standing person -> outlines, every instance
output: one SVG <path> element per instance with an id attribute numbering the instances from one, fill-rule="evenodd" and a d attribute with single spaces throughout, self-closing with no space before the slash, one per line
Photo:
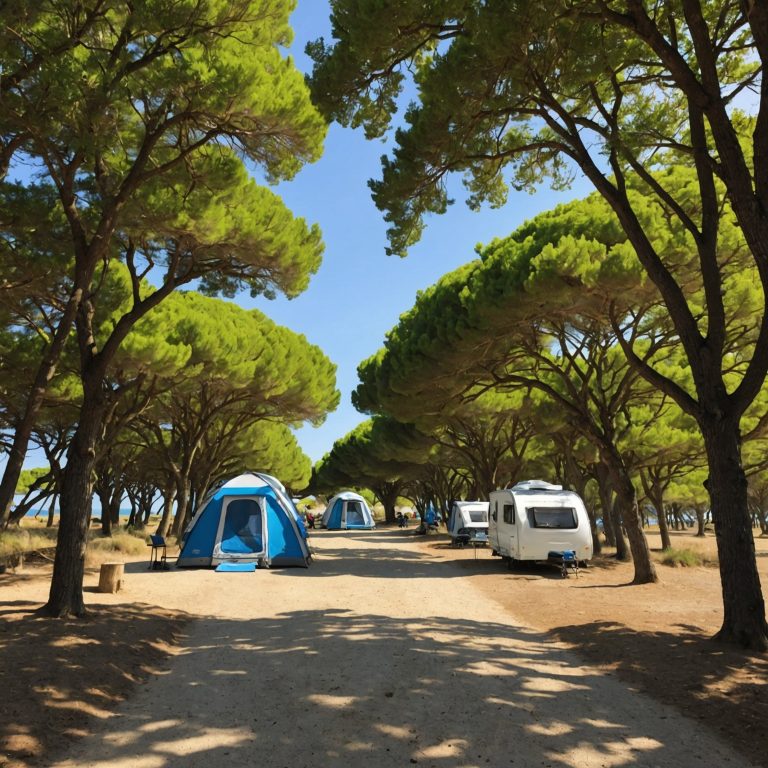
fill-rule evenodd
<path id="1" fill-rule="evenodd" d="M 315 529 L 315 516 L 311 511 L 307 511 L 306 515 L 307 525 L 308 529 Z"/>

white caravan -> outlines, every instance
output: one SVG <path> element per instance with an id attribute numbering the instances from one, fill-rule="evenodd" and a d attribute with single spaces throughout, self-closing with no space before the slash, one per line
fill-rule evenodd
<path id="1" fill-rule="evenodd" d="M 454 544 L 459 543 L 464 543 L 477 536 L 487 534 L 489 525 L 488 523 L 489 503 L 481 501 L 453 501 L 448 522 L 448 531 Z"/>
<path id="2" fill-rule="evenodd" d="M 552 553 L 573 550 L 577 561 L 584 563 L 592 558 L 593 548 L 589 519 L 583 501 L 575 492 L 563 490 L 561 486 L 538 480 L 532 480 L 519 483 L 507 489 L 490 492 L 489 541 L 494 554 L 502 557 L 510 566 L 517 561 L 547 561 Z"/>

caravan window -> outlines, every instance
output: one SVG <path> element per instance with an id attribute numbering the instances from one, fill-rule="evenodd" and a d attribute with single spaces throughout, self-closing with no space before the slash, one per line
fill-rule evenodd
<path id="1" fill-rule="evenodd" d="M 504 523 L 511 524 L 515 524 L 515 509 L 513 504 L 503 504 L 503 519 Z"/>
<path id="2" fill-rule="evenodd" d="M 365 521 L 363 515 L 362 504 L 358 501 L 347 501 L 346 518 L 346 525 L 364 525 Z"/>
<path id="3" fill-rule="evenodd" d="M 487 522 L 487 514 L 485 510 L 469 510 L 469 514 L 470 522 L 475 523 L 483 523 Z"/>
<path id="4" fill-rule="evenodd" d="M 527 512 L 534 528 L 543 528 L 572 529 L 577 528 L 577 518 L 575 509 L 568 507 L 528 507 Z"/>

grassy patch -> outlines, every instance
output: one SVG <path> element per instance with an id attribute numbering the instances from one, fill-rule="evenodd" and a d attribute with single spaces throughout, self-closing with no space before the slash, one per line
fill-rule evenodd
<path id="1" fill-rule="evenodd" d="M 143 533 L 120 530 L 115 532 L 109 537 L 96 535 L 89 541 L 86 553 L 86 564 L 92 567 L 106 561 L 114 559 L 116 555 L 136 556 L 147 552 L 147 536 Z"/>
<path id="2" fill-rule="evenodd" d="M 122 529 L 115 531 L 111 537 L 103 537 L 96 528 L 89 532 L 89 540 L 86 553 L 87 564 L 91 567 L 96 566 L 105 561 L 114 559 L 117 554 L 132 557 L 147 553 L 148 532 L 139 530 L 126 531 Z M 57 527 L 50 528 L 34 525 L 27 525 L 25 520 L 24 527 L 13 528 L 6 531 L 0 531 L 0 558 L 26 553 L 48 548 L 55 547 L 58 531 Z M 167 537 L 169 546 L 173 545 L 174 541 L 173 537 Z"/>
<path id="3" fill-rule="evenodd" d="M 55 546 L 57 529 L 38 528 L 30 529 L 19 527 L 0 532 L 0 557 L 38 550 Z"/>
<path id="4" fill-rule="evenodd" d="M 688 547 L 686 548 L 672 548 L 665 550 L 660 553 L 659 560 L 664 565 L 675 567 L 684 567 L 713 566 L 717 565 L 717 560 L 698 549 Z"/>

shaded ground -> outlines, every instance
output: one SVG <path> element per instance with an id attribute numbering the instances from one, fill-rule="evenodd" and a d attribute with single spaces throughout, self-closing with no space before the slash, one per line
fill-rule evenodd
<path id="1" fill-rule="evenodd" d="M 767 661 L 715 646 L 706 639 L 720 624 L 717 569 L 660 569 L 665 584 L 630 588 L 631 567 L 610 561 L 566 581 L 544 567 L 510 573 L 486 550 L 452 550 L 442 537 L 419 538 L 395 529 L 369 534 L 318 533 L 313 539 L 317 557 L 311 569 L 221 575 L 206 571 L 150 572 L 144 563 L 127 564 L 126 591 L 111 596 L 92 592 L 97 574 L 89 574 L 87 600 L 93 615 L 86 623 L 39 620 L 32 611 L 47 594 L 47 573 L 0 577 L 0 646 L 3 695 L 0 707 L 0 766 L 49 765 L 108 768 L 164 768 L 220 765 L 307 766 L 385 765 L 476 766 L 484 765 L 619 766 L 697 766 L 724 762 L 708 732 L 726 740 L 758 766 L 766 765 Z M 595 664 L 583 666 L 551 639 L 554 634 Z M 672 709 L 633 696 L 631 688 L 641 688 Z M 700 731 L 675 715 L 675 708 L 706 726 Z M 768 584 L 767 557 L 760 557 L 763 582 Z M 181 645 L 171 658 L 164 656 L 176 638 Z M 629 683 L 629 689 L 612 680 L 609 669 Z M 186 612 L 200 617 L 185 626 Z"/>
<path id="2" fill-rule="evenodd" d="M 94 607 L 86 620 L 51 620 L 35 615 L 39 604 L 23 600 L 4 601 L 0 605 L 0 657 L 2 661 L 0 708 L 0 766 L 11 767 L 38 764 L 70 746 L 73 739 L 89 733 L 95 720 L 109 717 L 117 704 L 128 696 L 139 682 L 161 672 L 171 646 L 186 621 L 185 615 L 151 606 L 134 605 Z"/>
<path id="3" fill-rule="evenodd" d="M 472 552 L 459 552 L 460 564 L 479 587 L 523 623 L 549 632 L 573 648 L 582 657 L 614 673 L 634 687 L 696 719 L 758 765 L 768 765 L 768 656 L 751 654 L 710 640 L 722 622 L 721 594 L 717 567 L 675 568 L 657 565 L 662 584 L 631 586 L 633 566 L 607 558 L 598 560 L 577 578 L 562 579 L 546 566 L 531 565 L 510 573 L 486 550 L 478 550 L 477 560 Z M 716 549 L 713 536 L 701 541 L 689 533 L 673 532 L 673 546 L 698 548 L 712 555 Z M 757 538 L 758 565 L 764 590 L 768 582 L 768 539 Z M 444 537 L 422 540 L 422 547 L 435 553 L 456 552 L 446 548 Z M 660 547 L 657 537 L 649 535 L 650 545 Z"/>

